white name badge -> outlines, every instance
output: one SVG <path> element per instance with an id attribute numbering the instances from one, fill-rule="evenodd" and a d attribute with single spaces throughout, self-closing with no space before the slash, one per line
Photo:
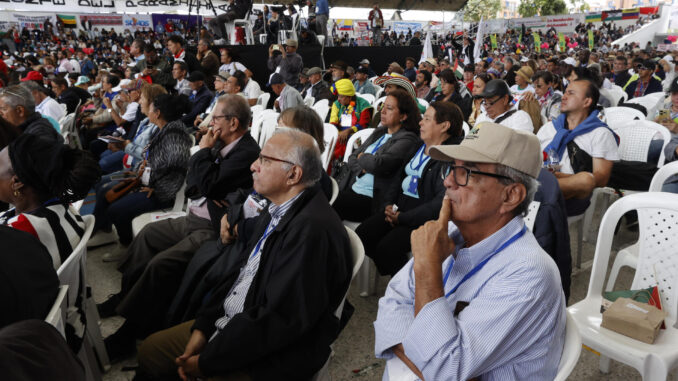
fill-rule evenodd
<path id="1" fill-rule="evenodd" d="M 343 127 L 351 127 L 352 125 L 352 115 L 348 114 L 342 114 L 341 116 L 340 125 Z"/>
<path id="2" fill-rule="evenodd" d="M 263 200 L 259 201 L 255 199 L 252 195 L 249 195 L 245 202 L 243 206 L 243 210 L 244 218 L 250 218 L 258 216 L 266 205 L 266 202 Z"/>
<path id="3" fill-rule="evenodd" d="M 151 169 L 150 167 L 146 167 L 145 166 L 144 171 L 141 177 L 141 181 L 144 186 L 149 186 L 151 173 Z"/>

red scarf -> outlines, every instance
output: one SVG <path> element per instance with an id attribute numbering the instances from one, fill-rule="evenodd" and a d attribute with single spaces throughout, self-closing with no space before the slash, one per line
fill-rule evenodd
<path id="1" fill-rule="evenodd" d="M 180 59 L 182 54 L 184 53 L 184 52 L 183 48 L 178 54 L 174 55 L 175 60 L 176 59 Z"/>

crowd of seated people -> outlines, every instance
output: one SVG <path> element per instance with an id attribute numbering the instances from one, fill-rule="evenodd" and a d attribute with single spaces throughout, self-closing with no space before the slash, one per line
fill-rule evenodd
<path id="1" fill-rule="evenodd" d="M 186 41 L 177 35 L 158 37 L 141 31 L 135 38 L 122 37 L 128 56 L 112 55 L 98 67 L 89 64 L 105 52 L 78 48 L 76 57 L 61 49 L 50 68 L 49 52 L 33 52 L 44 60 L 14 60 L 7 85 L 0 92 L 0 202 L 13 205 L 0 215 L 1 241 L 15 240 L 28 250 L 39 241 L 46 250 L 33 250 L 34 268 L 12 257 L 5 265 L 15 272 L 0 279 L 7 287 L 38 277 L 43 278 L 18 294 L 5 296 L 11 302 L 34 296 L 1 324 L 43 317 L 59 286 L 54 273 L 80 241 L 85 226 L 78 210 L 69 205 L 93 193 L 94 234 L 87 246 L 106 246 L 101 260 L 115 262 L 122 275 L 119 290 L 97 306 L 100 317 L 123 316 L 126 322 L 104 341 L 113 363 L 137 353 L 139 366 L 135 379 L 308 379 L 324 366 L 331 352 L 330 346 L 345 326 L 353 308 L 344 301 L 352 275 L 352 253 L 343 222 L 357 222 L 356 234 L 380 274 L 391 276 L 375 322 L 375 355 L 388 361 L 400 361 L 422 379 L 475 378 L 537 379 L 554 377 L 564 341 L 564 310 L 569 294 L 570 261 L 567 217 L 585 213 L 594 190 L 615 181 L 615 173 L 631 168 L 618 157 L 619 137 L 606 121 L 604 108 L 618 105 L 609 95 L 618 86 L 632 99 L 668 89 L 667 100 L 652 117 L 672 132 L 678 131 L 678 88 L 672 56 L 652 51 L 615 49 L 564 53 L 483 49 L 480 58 L 469 57 L 469 38 L 454 53 L 464 71 L 446 59 L 427 58 L 417 69 L 412 58 L 390 64 L 384 76 L 367 78 L 376 71 L 366 58 L 354 65 L 335 61 L 326 72 L 317 67 L 305 68 L 295 40 L 270 47 L 266 73 L 252 73 L 260 65 L 242 60 L 230 49 L 215 50 L 208 34 L 202 35 L 195 56 Z M 262 144 L 248 132 L 258 114 L 252 112 L 262 89 L 272 95 L 269 105 L 279 112 L 275 133 Z M 148 223 L 135 237 L 131 221 L 144 213 L 169 209 L 185 184 L 186 215 Z M 528 232 L 522 220 L 532 199 L 551 205 L 548 218 Z M 74 114 L 74 131 L 84 148 L 61 135 L 59 121 L 67 114 Z M 342 166 L 349 138 L 360 130 L 372 133 L 357 143 Z M 324 121 L 306 102 L 328 100 L 329 111 Z M 675 133 L 664 151 L 667 161 L 676 160 Z M 326 149 L 334 149 L 330 174 L 320 159 Z M 337 142 L 327 144 L 325 128 L 337 128 Z M 650 151 L 657 155 L 662 146 L 654 141 Z M 380 94 L 378 103 L 361 97 Z M 339 188 L 332 206 L 333 180 Z M 463 269 L 478 271 L 466 280 Z"/>

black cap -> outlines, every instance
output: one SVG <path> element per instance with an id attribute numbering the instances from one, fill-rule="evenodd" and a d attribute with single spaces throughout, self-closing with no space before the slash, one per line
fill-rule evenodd
<path id="1" fill-rule="evenodd" d="M 269 86 L 277 84 L 283 84 L 284 82 L 283 76 L 278 73 L 273 73 L 270 78 L 267 86 Z"/>
<path id="2" fill-rule="evenodd" d="M 678 93 L 678 77 L 676 78 L 674 78 L 674 79 L 671 83 L 669 91 L 671 93 Z"/>
<path id="3" fill-rule="evenodd" d="M 483 92 L 475 97 L 480 98 L 488 98 L 496 96 L 502 96 L 510 94 L 510 90 L 507 84 L 504 80 L 499 79 L 495 79 L 488 82 L 485 87 Z"/>
<path id="4" fill-rule="evenodd" d="M 200 71 L 195 71 L 191 73 L 187 79 L 189 82 L 204 81 L 205 81 L 205 77 L 203 73 Z"/>

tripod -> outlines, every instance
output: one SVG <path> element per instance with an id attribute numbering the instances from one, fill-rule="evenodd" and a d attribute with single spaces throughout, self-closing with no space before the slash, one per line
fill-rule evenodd
<path id="1" fill-rule="evenodd" d="M 217 16 L 216 8 L 214 6 L 212 0 L 188 0 L 189 4 L 188 19 L 189 26 L 190 24 L 190 19 L 192 11 L 195 6 L 196 10 L 196 16 L 198 17 L 196 39 L 196 45 L 200 38 L 200 31 L 202 27 L 202 20 L 200 17 L 200 11 L 201 1 L 203 1 L 207 4 L 203 5 L 207 8 L 211 8 L 213 12 L 215 17 Z"/>

